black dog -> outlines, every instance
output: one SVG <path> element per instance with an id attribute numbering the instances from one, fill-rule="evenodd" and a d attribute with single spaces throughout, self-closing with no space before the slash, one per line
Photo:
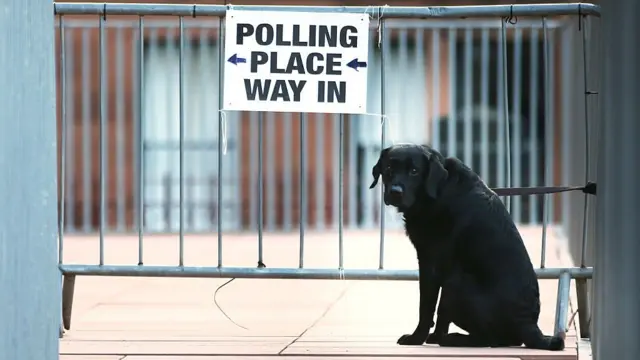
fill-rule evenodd
<path id="1" fill-rule="evenodd" d="M 445 157 L 426 145 L 395 145 L 381 151 L 380 157 L 372 172 L 374 180 L 370 187 L 374 189 L 381 175 L 384 188 L 384 203 L 397 208 L 404 218 L 406 233 L 417 251 L 419 270 L 419 323 L 413 334 L 400 336 L 398 345 L 418 345 L 428 343 L 457 347 L 499 347 L 524 345 L 534 349 L 562 350 L 564 346 L 564 334 L 557 336 L 544 336 L 537 324 L 540 311 L 539 289 L 536 274 L 521 237 L 507 209 L 497 195 L 486 186 L 479 176 L 457 159 Z M 435 330 L 430 334 L 440 287 L 442 291 Z M 470 334 L 447 333 L 451 322 Z"/>

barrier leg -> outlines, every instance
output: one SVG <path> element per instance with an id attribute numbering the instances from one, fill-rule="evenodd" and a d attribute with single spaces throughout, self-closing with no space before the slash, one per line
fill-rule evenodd
<path id="1" fill-rule="evenodd" d="M 578 314 L 580 326 L 580 334 L 579 334 L 581 338 L 591 338 L 590 330 L 590 326 L 591 310 L 588 297 L 587 286 L 587 279 L 576 279 L 577 304 L 578 308 Z"/>
<path id="2" fill-rule="evenodd" d="M 62 296 L 62 317 L 64 329 L 70 330 L 72 310 L 74 293 L 76 275 L 69 275 L 65 274 L 63 279 Z"/>
<path id="3" fill-rule="evenodd" d="M 554 329 L 554 335 L 566 335 L 569 306 L 570 287 L 571 281 L 571 275 L 567 272 L 565 272 L 560 275 L 558 285 L 557 301 L 555 322 Z"/>

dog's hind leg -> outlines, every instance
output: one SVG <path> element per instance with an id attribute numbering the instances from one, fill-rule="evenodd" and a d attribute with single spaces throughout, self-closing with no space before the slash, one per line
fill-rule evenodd
<path id="1" fill-rule="evenodd" d="M 497 336 L 498 331 L 485 334 L 471 334 L 469 335 L 457 333 L 450 333 L 443 336 L 439 339 L 438 344 L 443 347 L 504 347 L 521 346 L 523 343 L 515 338 L 514 334 L 509 334 L 501 336 Z"/>
<path id="2" fill-rule="evenodd" d="M 443 347 L 490 347 L 492 342 L 482 336 L 471 335 L 467 335 L 459 333 L 450 333 L 445 335 L 440 338 L 438 344 Z"/>
<path id="3" fill-rule="evenodd" d="M 474 277 L 465 273 L 459 267 L 452 274 L 443 286 L 438 313 L 438 318 L 432 340 L 428 338 L 427 343 L 436 343 L 444 347 L 498 347 L 521 346 L 522 342 L 517 334 L 506 331 L 507 327 L 496 321 L 496 312 L 500 311 L 496 304 L 493 294 L 485 292 L 477 283 Z M 451 333 L 447 334 L 450 322 L 470 334 Z M 437 327 L 442 318 L 442 326 Z"/>
<path id="4" fill-rule="evenodd" d="M 437 318 L 434 331 L 428 337 L 426 342 L 430 344 L 437 344 L 448 347 L 484 347 L 489 346 L 489 342 L 484 339 L 484 333 L 477 325 L 483 323 L 482 318 L 481 310 L 474 308 L 479 305 L 477 303 L 470 307 L 469 301 L 474 302 L 473 298 L 469 298 L 470 292 L 477 292 L 477 288 L 472 279 L 467 276 L 459 266 L 455 266 L 443 285 L 441 292 L 440 300 L 437 312 Z M 452 322 L 466 331 L 474 331 L 482 336 L 473 336 L 456 333 L 449 333 L 449 327 Z"/>
<path id="5" fill-rule="evenodd" d="M 442 288 L 440 298 L 440 300 L 437 311 L 437 317 L 434 331 L 430 333 L 426 341 L 427 344 L 438 344 L 442 337 L 448 334 L 450 323 L 451 325 L 451 313 L 457 310 L 455 295 L 451 289 L 452 288 Z"/>
<path id="6" fill-rule="evenodd" d="M 433 332 L 428 335 L 426 342 L 428 344 L 438 344 L 442 338 L 448 334 L 449 326 L 451 322 L 448 317 L 439 313 L 436 321 L 435 328 Z"/>

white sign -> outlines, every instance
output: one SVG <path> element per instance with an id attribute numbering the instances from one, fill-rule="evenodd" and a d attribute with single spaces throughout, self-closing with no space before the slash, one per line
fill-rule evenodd
<path id="1" fill-rule="evenodd" d="M 224 110 L 284 112 L 339 113 L 351 114 L 366 113 L 368 52 L 369 46 L 369 17 L 365 14 L 350 14 L 228 10 L 226 20 L 224 79 Z"/>

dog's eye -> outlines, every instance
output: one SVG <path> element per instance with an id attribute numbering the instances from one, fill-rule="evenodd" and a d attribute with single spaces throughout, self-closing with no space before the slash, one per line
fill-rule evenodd
<path id="1" fill-rule="evenodd" d="M 418 174 L 418 170 L 416 168 L 412 168 L 410 171 L 410 175 L 416 175 Z"/>

